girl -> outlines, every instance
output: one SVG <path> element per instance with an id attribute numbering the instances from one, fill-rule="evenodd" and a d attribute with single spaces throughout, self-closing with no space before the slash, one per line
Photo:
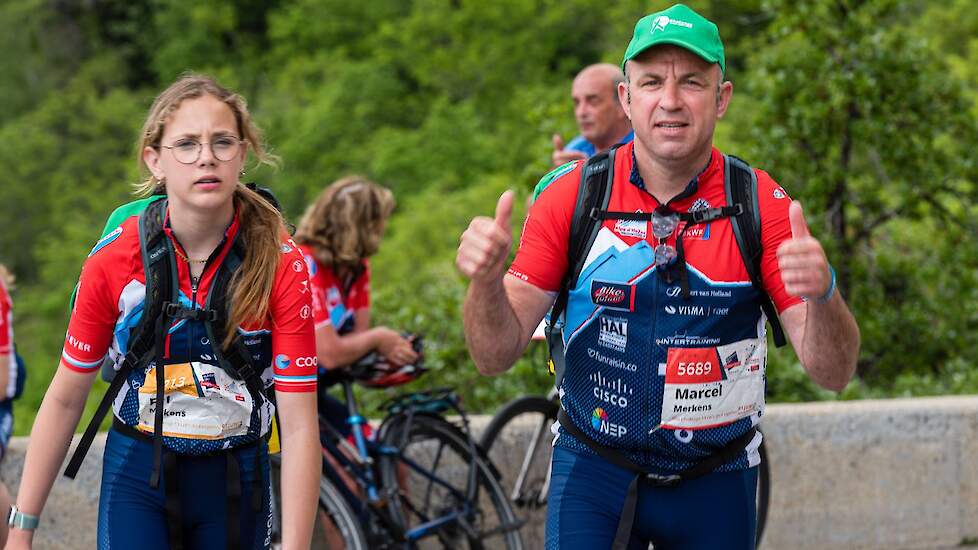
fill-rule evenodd
<path id="1" fill-rule="evenodd" d="M 283 450 L 283 548 L 309 548 L 321 464 L 315 406 L 316 370 L 301 366 L 315 362 L 316 352 L 304 261 L 288 237 L 277 209 L 238 182 L 249 150 L 262 162 L 270 161 L 243 99 L 204 76 L 186 75 L 158 95 L 144 124 L 138 150 L 146 178 L 138 188 L 145 196 L 161 185 L 167 197 L 149 204 L 141 215 L 130 217 L 97 244 L 84 265 L 60 363 L 34 423 L 7 548 L 30 548 L 36 516 L 40 515 L 105 353 L 116 362 L 118 395 L 113 401 L 113 425 L 106 442 L 99 507 L 98 547 L 102 549 L 269 548 L 269 468 L 265 438 L 277 406 Z"/>

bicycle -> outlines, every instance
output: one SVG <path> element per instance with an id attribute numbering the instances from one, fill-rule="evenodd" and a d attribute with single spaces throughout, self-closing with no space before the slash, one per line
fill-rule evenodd
<path id="1" fill-rule="evenodd" d="M 521 527 L 497 478 L 496 470 L 479 451 L 469 432 L 469 421 L 456 393 L 448 387 L 393 396 L 379 407 L 387 412 L 374 439 L 369 438 L 353 392 L 354 383 L 376 388 L 381 377 L 390 377 L 392 373 L 379 367 L 383 362 L 374 354 L 369 354 L 349 368 L 331 372 L 331 379 L 342 386 L 353 438 L 352 444 L 320 414 L 320 428 L 323 459 L 319 504 L 322 519 L 316 533 L 333 541 L 329 548 L 366 549 L 465 548 L 476 549 L 493 548 L 522 549 Z M 394 372 L 394 386 L 413 380 L 426 371 L 422 365 L 413 365 L 410 372 Z M 447 412 L 456 415 L 460 424 L 453 423 L 446 418 Z M 273 524 L 273 539 L 278 537 L 276 520 Z M 339 467 L 349 479 L 337 474 Z"/>
<path id="2" fill-rule="evenodd" d="M 508 452 L 513 449 L 522 452 L 522 458 L 515 461 L 521 466 L 515 478 L 507 489 L 514 508 L 531 518 L 530 522 L 545 524 L 545 512 L 549 490 L 551 461 L 550 456 L 553 439 L 551 428 L 555 424 L 560 404 L 556 388 L 552 388 L 546 396 L 533 395 L 517 398 L 504 405 L 494 416 L 483 433 L 480 445 L 491 458 L 502 451 L 512 462 L 514 455 Z M 760 546 L 766 524 L 770 494 L 770 473 L 767 453 L 763 439 L 759 448 L 760 462 L 758 473 L 756 547 Z"/>

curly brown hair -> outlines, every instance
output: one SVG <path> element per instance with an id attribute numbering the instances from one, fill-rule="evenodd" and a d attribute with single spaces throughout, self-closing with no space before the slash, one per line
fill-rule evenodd
<path id="1" fill-rule="evenodd" d="M 336 181 L 324 189 L 316 200 L 307 209 L 300 221 L 294 238 L 296 242 L 312 247 L 316 260 L 340 275 L 358 273 L 364 260 L 377 252 L 386 222 L 394 210 L 395 202 L 391 191 L 360 176 L 349 176 Z"/>

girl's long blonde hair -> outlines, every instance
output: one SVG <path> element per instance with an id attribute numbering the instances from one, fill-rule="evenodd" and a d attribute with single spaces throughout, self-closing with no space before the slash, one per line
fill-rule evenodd
<path id="1" fill-rule="evenodd" d="M 359 273 L 363 260 L 377 252 L 386 222 L 394 210 L 395 202 L 390 190 L 359 176 L 350 176 L 339 180 L 325 188 L 313 204 L 309 206 L 300 221 L 294 238 L 298 243 L 311 246 L 317 260 L 341 276 Z"/>
<path id="2" fill-rule="evenodd" d="M 281 254 L 281 236 L 286 232 L 281 214 L 261 196 L 239 183 L 233 197 L 239 221 L 241 236 L 246 244 L 242 265 L 233 278 L 228 289 L 232 306 L 222 347 L 227 348 L 233 341 L 239 325 L 249 321 L 260 321 L 267 317 L 271 292 L 277 267 Z M 260 130 L 253 121 L 244 98 L 219 85 L 212 77 L 196 74 L 185 74 L 164 90 L 155 100 L 144 123 L 137 150 L 142 181 L 136 185 L 136 194 L 149 197 L 162 184 L 154 179 L 143 159 L 142 152 L 147 146 L 159 150 L 166 123 L 183 101 L 209 95 L 225 103 L 234 114 L 240 138 L 246 141 L 247 147 L 261 163 L 274 165 L 276 159 L 266 151 Z"/>

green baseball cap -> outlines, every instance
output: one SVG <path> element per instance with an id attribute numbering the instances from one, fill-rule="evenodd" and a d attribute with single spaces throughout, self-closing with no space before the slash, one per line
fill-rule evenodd
<path id="1" fill-rule="evenodd" d="M 623 70 L 627 61 L 633 59 L 651 47 L 664 44 L 671 44 L 687 49 L 710 63 L 718 63 L 721 69 L 725 74 L 725 63 L 724 50 L 717 26 L 688 7 L 682 4 L 676 4 L 666 10 L 647 15 L 638 21 L 635 27 L 633 37 L 626 50 L 622 64 Z"/>

